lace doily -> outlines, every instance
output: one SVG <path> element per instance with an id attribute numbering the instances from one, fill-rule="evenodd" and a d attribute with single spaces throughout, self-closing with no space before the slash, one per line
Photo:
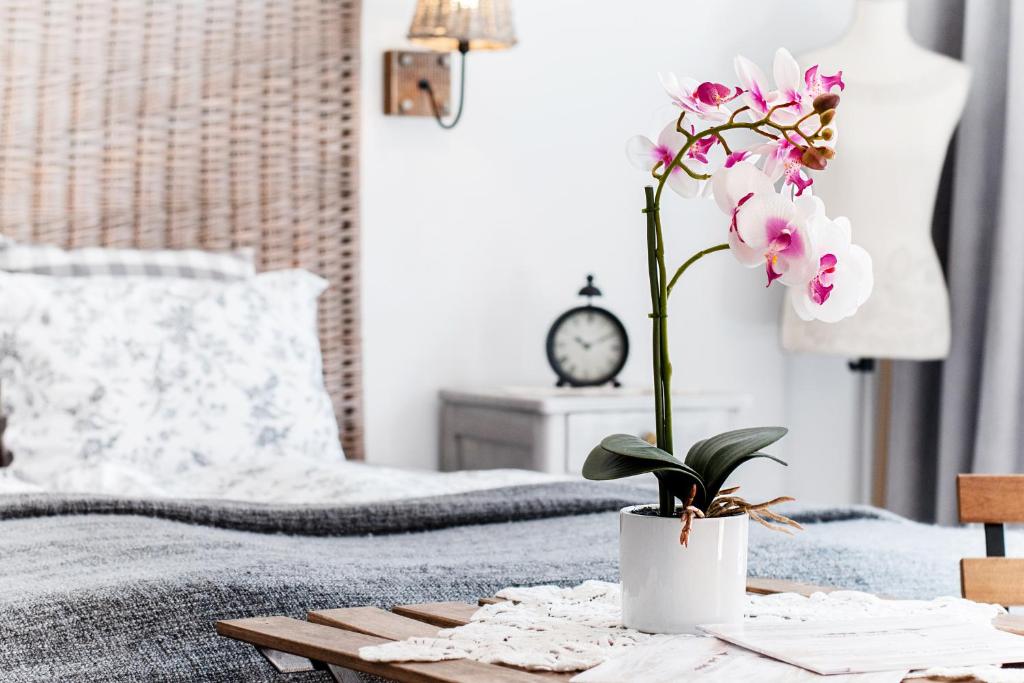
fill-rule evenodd
<path id="1" fill-rule="evenodd" d="M 415 638 L 360 649 L 360 658 L 369 661 L 436 661 L 466 658 L 488 663 L 510 665 L 532 670 L 567 672 L 587 670 L 631 647 L 670 637 L 646 634 L 621 626 L 621 594 L 619 584 L 588 580 L 572 589 L 549 586 L 504 589 L 496 595 L 507 601 L 481 607 L 466 626 L 441 630 L 436 638 Z M 878 616 L 941 615 L 988 623 L 1004 609 L 948 596 L 929 601 L 884 600 L 869 594 L 851 591 L 839 591 L 827 594 L 817 593 L 807 597 L 792 593 L 748 596 L 744 618 L 762 621 L 803 621 L 853 619 Z M 982 680 L 1003 683 L 1024 682 L 1024 670 L 1007 679 L 1008 671 L 994 667 L 973 667 L 969 670 L 941 670 L 942 677 L 973 675 Z"/>

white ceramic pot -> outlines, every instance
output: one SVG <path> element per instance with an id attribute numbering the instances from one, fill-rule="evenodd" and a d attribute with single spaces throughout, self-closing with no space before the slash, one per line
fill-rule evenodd
<path id="1" fill-rule="evenodd" d="M 664 517 L 635 514 L 636 509 L 650 507 L 645 505 L 624 508 L 620 512 L 620 569 L 622 585 L 622 613 L 624 626 L 649 633 L 675 634 L 697 632 L 696 625 L 737 622 L 743 617 L 747 573 L 748 515 L 709 519 L 694 519 L 687 548 L 679 543 L 682 521 L 677 517 Z"/>

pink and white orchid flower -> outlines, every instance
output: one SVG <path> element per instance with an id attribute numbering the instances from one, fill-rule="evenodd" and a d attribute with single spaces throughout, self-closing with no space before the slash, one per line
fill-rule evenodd
<path id="1" fill-rule="evenodd" d="M 739 235 L 737 225 L 737 216 L 743 205 L 756 195 L 774 194 L 774 187 L 769 177 L 752 163 L 739 162 L 729 165 L 727 158 L 726 167 L 716 172 L 711 181 L 712 192 L 717 205 L 730 219 L 728 242 L 737 259 L 744 263 L 761 263 L 761 255 L 742 240 Z M 730 158 L 736 157 L 738 153 L 734 153 Z"/>
<path id="2" fill-rule="evenodd" d="M 851 243 L 850 224 L 845 218 L 830 220 L 821 201 L 809 191 L 813 183 L 807 170 L 823 171 L 835 156 L 837 93 L 845 88 L 841 71 L 827 77 L 817 64 L 804 71 L 786 49 L 776 51 L 770 80 L 754 62 L 737 55 L 734 66 L 742 87 L 678 78 L 672 74 L 661 76 L 663 86 L 683 113 L 664 127 L 655 142 L 638 135 L 627 142 L 627 154 L 635 166 L 654 176 L 660 187 L 666 184 L 685 199 L 711 194 L 728 219 L 728 249 L 743 266 L 764 268 L 768 287 L 776 280 L 788 288 L 793 308 L 801 319 L 835 322 L 854 314 L 870 295 L 873 286 L 872 263 L 867 251 Z M 749 128 L 756 122 L 756 132 L 769 139 L 733 152 L 725 134 Z M 660 250 L 649 246 L 660 268 L 664 266 Z M 741 113 L 730 103 L 741 97 L 746 105 Z M 720 245 L 700 252 L 688 262 L 726 246 Z M 720 143 L 724 152 L 712 154 Z"/>
<path id="3" fill-rule="evenodd" d="M 813 184 L 813 180 L 806 174 L 802 161 L 803 150 L 783 136 L 778 140 L 754 147 L 753 152 L 765 156 L 764 171 L 774 183 L 781 177 L 785 177 L 785 184 L 792 185 L 796 188 L 796 196 L 801 196 L 807 188 Z"/>
<path id="4" fill-rule="evenodd" d="M 676 119 L 666 125 L 659 135 L 656 143 L 643 136 L 635 136 L 627 141 L 627 155 L 634 166 L 645 171 L 663 173 L 687 142 L 687 137 L 676 130 Z M 700 196 L 704 183 L 688 174 L 677 165 L 672 171 L 667 181 L 668 187 L 684 198 L 694 198 Z M 704 173 L 708 164 L 707 152 L 716 141 L 709 136 L 704 139 L 696 141 L 690 147 L 682 160 L 690 170 L 699 175 Z"/>
<path id="5" fill-rule="evenodd" d="M 820 74 L 819 65 L 814 65 L 806 70 L 804 76 L 805 88 L 804 95 L 806 100 L 811 102 L 821 94 L 830 93 L 834 87 L 838 87 L 841 92 L 845 89 L 845 83 L 842 78 L 843 74 L 841 70 L 831 76 L 827 76 Z"/>
<path id="6" fill-rule="evenodd" d="M 842 91 L 845 87 L 841 70 L 832 76 L 822 76 L 818 65 L 811 66 L 802 76 L 799 64 L 788 50 L 781 48 L 776 51 L 773 64 L 774 90 L 762 70 L 755 64 L 743 56 L 737 56 L 735 60 L 735 70 L 745 93 L 745 102 L 761 118 L 775 105 L 793 104 L 779 108 L 772 119 L 784 124 L 792 123 L 812 110 L 814 98 L 837 87 Z"/>
<path id="7" fill-rule="evenodd" d="M 791 302 L 798 316 L 805 321 L 816 320 L 833 323 L 853 315 L 869 297 L 873 288 L 872 262 L 869 254 L 859 246 L 851 243 L 851 228 L 849 220 L 843 217 L 832 220 L 825 216 L 824 211 L 819 211 L 809 222 L 808 229 L 814 248 L 812 260 L 815 266 L 812 277 L 802 285 L 793 286 L 789 294 Z"/>
<path id="8" fill-rule="evenodd" d="M 767 77 L 758 65 L 739 54 L 735 59 L 734 64 L 736 73 L 744 92 L 744 103 L 760 118 L 764 117 L 773 106 L 779 103 L 779 94 L 776 89 L 772 89 Z"/>
<path id="9" fill-rule="evenodd" d="M 710 163 L 707 155 L 711 148 L 717 143 L 717 139 L 712 135 L 708 135 L 695 141 L 686 152 L 686 160 L 688 160 L 688 166 L 692 166 L 691 161 L 701 165 L 701 168 L 705 168 Z M 694 127 L 690 126 L 691 136 L 695 133 Z"/>
<path id="10" fill-rule="evenodd" d="M 813 257 L 814 248 L 807 230 L 807 222 L 815 212 L 820 201 L 809 196 L 795 202 L 775 192 L 755 194 L 742 204 L 736 214 L 737 237 L 743 248 L 732 249 L 735 257 L 744 265 L 751 267 L 764 266 L 769 287 L 776 279 L 788 286 L 808 283 L 814 271 Z"/>
<path id="11" fill-rule="evenodd" d="M 711 122 L 725 122 L 731 113 L 723 106 L 740 96 L 743 91 L 739 88 L 732 88 L 718 83 L 710 82 L 698 83 L 695 79 L 687 78 L 680 80 L 672 72 L 666 75 L 658 74 L 663 86 L 674 103 L 684 110 L 704 120 Z"/>

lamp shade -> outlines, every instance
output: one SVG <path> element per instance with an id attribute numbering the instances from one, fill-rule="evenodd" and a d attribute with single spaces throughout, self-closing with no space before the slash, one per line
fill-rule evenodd
<path id="1" fill-rule="evenodd" d="M 414 42 L 438 51 L 455 51 L 464 43 L 471 50 L 500 50 L 509 48 L 516 43 L 509 0 L 418 0 L 415 14 L 407 37 Z"/>

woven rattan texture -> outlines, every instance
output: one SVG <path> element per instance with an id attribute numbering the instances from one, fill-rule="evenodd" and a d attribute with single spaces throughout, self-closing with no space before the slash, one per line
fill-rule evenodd
<path id="1" fill-rule="evenodd" d="M 327 277 L 332 286 L 322 299 L 321 328 L 326 383 L 336 406 L 345 450 L 350 458 L 363 458 L 359 296 L 358 129 L 360 0 L 0 0 L 0 233 L 19 239 L 73 247 L 89 245 L 215 249 L 254 246 L 261 270 L 301 266 Z"/>

